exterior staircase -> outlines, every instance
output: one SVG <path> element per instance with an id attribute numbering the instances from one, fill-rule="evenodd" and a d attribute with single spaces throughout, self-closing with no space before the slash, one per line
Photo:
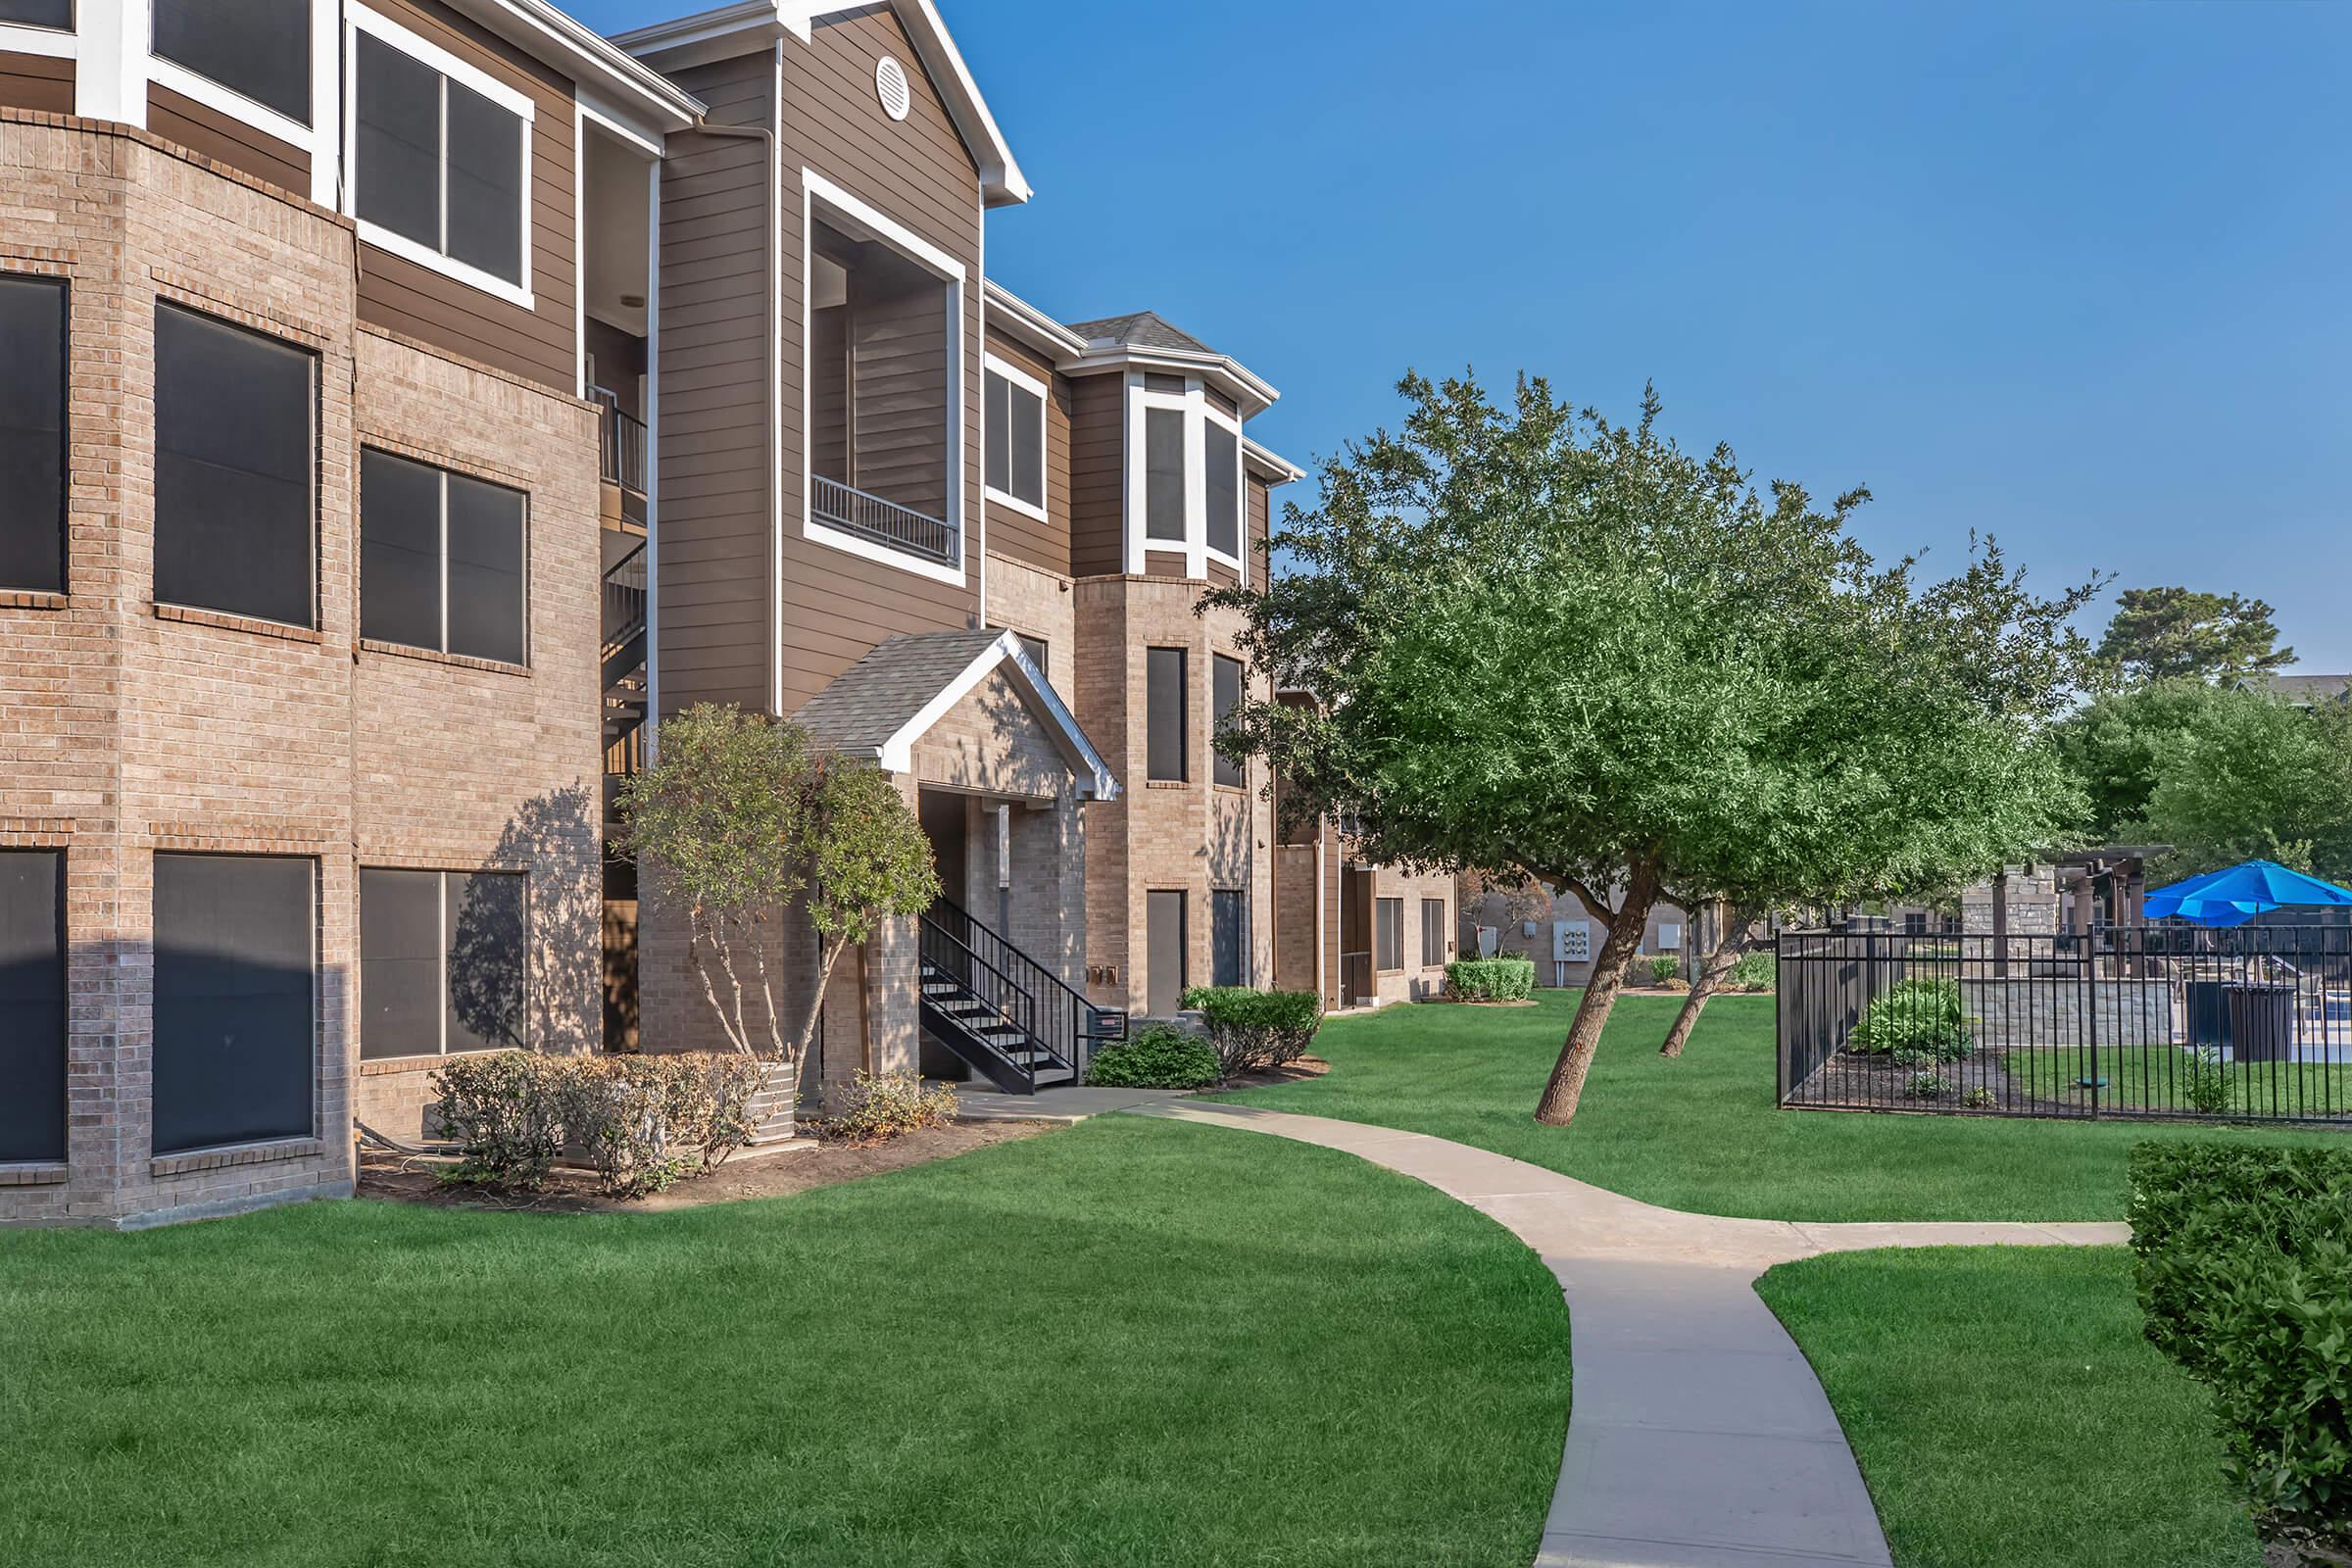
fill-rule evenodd
<path id="1" fill-rule="evenodd" d="M 1125 1038 L 1127 1013 L 1095 1006 L 1052 971 L 944 899 L 920 919 L 921 1025 L 934 1039 L 1008 1094 L 1034 1094 L 1042 1089 L 1081 1083 L 1097 1043 Z"/>
<path id="2" fill-rule="evenodd" d="M 647 591 L 645 546 L 641 543 L 604 573 L 601 647 L 604 705 L 605 772 L 610 779 L 641 772 L 648 689 L 646 674 Z"/>

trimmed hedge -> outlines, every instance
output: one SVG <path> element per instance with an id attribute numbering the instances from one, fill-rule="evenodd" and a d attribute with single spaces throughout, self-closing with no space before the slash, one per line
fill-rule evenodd
<path id="1" fill-rule="evenodd" d="M 1537 966 L 1532 958 L 1499 956 L 1454 960 L 1446 966 L 1446 992 L 1459 1002 L 1494 1002 L 1527 1000 L 1533 993 Z"/>
<path id="2" fill-rule="evenodd" d="M 445 1138 L 459 1146 L 462 1157 L 452 1179 L 526 1189 L 543 1187 L 559 1154 L 568 1146 L 582 1151 L 598 1171 L 601 1189 L 610 1196 L 632 1197 L 658 1190 L 683 1175 L 712 1169 L 752 1137 L 751 1105 L 763 1080 L 763 1064 L 738 1053 L 631 1055 L 565 1055 L 513 1051 L 451 1057 L 434 1072 L 435 1113 Z"/>
<path id="3" fill-rule="evenodd" d="M 1208 1087 L 1218 1082 L 1221 1066 L 1218 1051 L 1206 1041 L 1164 1022 L 1146 1026 L 1127 1039 L 1097 1052 L 1090 1064 L 1087 1082 L 1093 1086 L 1134 1088 L 1194 1089 Z"/>
<path id="4" fill-rule="evenodd" d="M 1313 992 L 1257 990 L 1245 987 L 1194 987 L 1182 994 L 1183 1007 L 1200 1012 L 1219 1060 L 1221 1078 L 1291 1064 L 1303 1054 L 1323 1021 L 1321 998 Z"/>
<path id="5" fill-rule="evenodd" d="M 2132 1152 L 2130 1209 L 2138 1292 L 2151 1341 L 2211 1389 L 2227 1451 L 2225 1468 L 2269 1533 L 2352 1549 L 2352 1150 L 2199 1144 L 2141 1144 Z"/>
<path id="6" fill-rule="evenodd" d="M 859 1147 L 875 1146 L 919 1130 L 947 1127 L 956 1119 L 959 1107 L 955 1091 L 946 1084 L 926 1085 L 917 1072 L 904 1070 L 880 1073 L 858 1072 L 839 1112 L 825 1123 L 826 1135 Z"/>

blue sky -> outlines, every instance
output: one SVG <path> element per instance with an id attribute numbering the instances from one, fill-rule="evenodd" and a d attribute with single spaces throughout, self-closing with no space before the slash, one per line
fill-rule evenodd
<path id="1" fill-rule="evenodd" d="M 1858 532 L 1882 556 L 1920 548 L 1956 570 L 1970 527 L 1994 532 L 2046 588 L 2107 569 L 2125 586 L 2174 582 L 2268 598 L 2306 669 L 2352 669 L 2344 470 L 2352 466 L 2352 218 L 2343 175 L 2352 7 L 2320 4 L 2018 5 L 1453 3 L 938 0 L 1038 196 L 990 220 L 990 272 L 1065 319 L 1150 307 L 1250 365 L 1285 393 L 1252 433 L 1303 461 L 1395 416 L 1397 372 L 1471 368 L 1498 386 L 1523 367 L 1622 417 L 1652 378 L 1685 444 L 1730 441 L 1760 477 L 1790 476 L 1824 495 L 1862 481 L 1877 493 Z M 566 0 L 608 31 L 673 12 L 669 0 Z"/>

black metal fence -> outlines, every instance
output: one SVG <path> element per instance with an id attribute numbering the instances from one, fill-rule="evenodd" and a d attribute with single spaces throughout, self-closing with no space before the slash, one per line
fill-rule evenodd
<path id="1" fill-rule="evenodd" d="M 2084 934 L 1990 935 L 1860 930 L 1783 932 L 1777 945 L 1778 1094 L 1783 1106 L 2049 1117 L 2203 1118 L 2352 1123 L 2352 928 L 2266 923 L 2223 930 L 2161 926 L 2111 927 Z"/>

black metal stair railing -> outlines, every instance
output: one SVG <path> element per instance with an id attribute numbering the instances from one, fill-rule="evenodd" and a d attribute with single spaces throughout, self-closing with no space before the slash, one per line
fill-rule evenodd
<path id="1" fill-rule="evenodd" d="M 1127 1020 L 1125 1011 L 1097 1007 L 1055 973 L 944 898 L 920 918 L 920 967 L 928 983 L 953 982 L 985 1009 L 977 1018 L 993 1017 L 1019 1033 L 1018 1038 L 993 1047 L 1030 1093 L 1038 1087 L 1042 1071 L 1059 1081 L 1082 1082 L 1097 1043 L 1125 1037 Z M 967 1029 L 986 1050 L 992 1045 Z"/>

